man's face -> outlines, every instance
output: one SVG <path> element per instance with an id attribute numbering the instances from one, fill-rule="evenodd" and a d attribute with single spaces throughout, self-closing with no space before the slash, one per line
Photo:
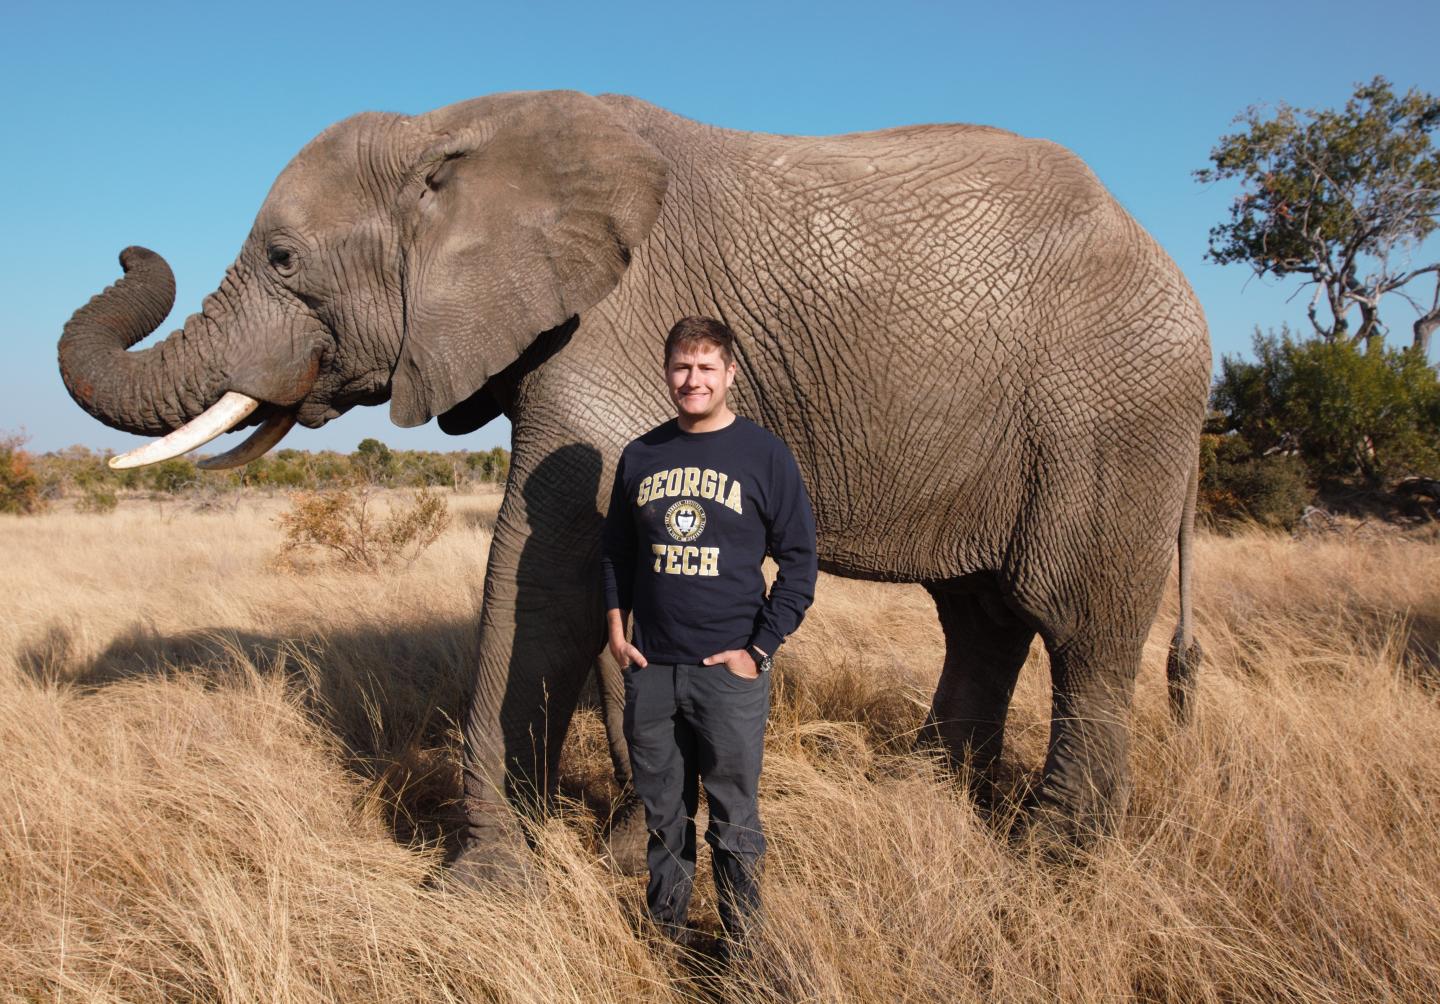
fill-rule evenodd
<path id="1" fill-rule="evenodd" d="M 667 367 L 667 377 L 670 393 L 678 414 L 701 420 L 715 414 L 724 406 L 727 392 L 734 379 L 736 367 L 733 362 L 726 364 L 719 347 L 701 341 L 692 347 L 677 348 L 671 355 Z"/>

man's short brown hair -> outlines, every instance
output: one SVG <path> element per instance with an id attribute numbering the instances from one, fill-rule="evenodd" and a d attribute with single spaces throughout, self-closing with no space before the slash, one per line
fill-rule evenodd
<path id="1" fill-rule="evenodd" d="M 709 317 L 699 316 L 687 316 L 676 322 L 669 331 L 665 342 L 664 361 L 667 368 L 673 352 L 677 350 L 694 349 L 703 343 L 718 348 L 727 367 L 735 361 L 735 336 L 729 327 L 722 322 Z"/>

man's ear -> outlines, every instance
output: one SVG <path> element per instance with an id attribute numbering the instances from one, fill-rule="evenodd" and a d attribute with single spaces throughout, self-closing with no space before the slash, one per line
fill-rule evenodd
<path id="1" fill-rule="evenodd" d="M 403 247 L 404 335 L 391 383 L 391 418 L 401 427 L 417 426 L 463 401 L 513 361 L 538 335 L 583 312 L 610 293 L 656 221 L 667 185 L 667 165 L 657 150 L 624 124 L 603 102 L 578 92 L 551 91 L 475 100 L 412 121 L 435 130 L 431 143 L 421 145 L 397 207 Z"/>

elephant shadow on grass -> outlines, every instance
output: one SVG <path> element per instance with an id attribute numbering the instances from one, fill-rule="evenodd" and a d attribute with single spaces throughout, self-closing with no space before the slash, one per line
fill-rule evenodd
<path id="1" fill-rule="evenodd" d="M 301 694 L 306 712 L 338 741 L 345 767 L 373 787 L 395 838 L 402 843 L 441 844 L 451 851 L 462 826 L 459 720 L 474 674 L 478 648 L 478 628 L 475 617 L 324 630 L 298 636 L 219 628 L 160 634 L 139 625 L 113 640 L 94 657 L 79 657 L 72 632 L 56 624 L 17 654 L 18 666 L 36 682 L 96 690 L 129 680 L 185 676 L 221 688 L 238 673 L 281 674 Z M 568 745 L 559 780 L 562 795 L 584 804 L 599 820 L 607 819 L 618 794 L 608 773 L 603 736 L 593 741 L 592 729 L 576 729 Z M 579 708 L 593 708 L 598 728 L 600 702 L 593 678 L 581 693 Z M 596 769 L 587 761 L 593 745 L 607 769 Z"/>

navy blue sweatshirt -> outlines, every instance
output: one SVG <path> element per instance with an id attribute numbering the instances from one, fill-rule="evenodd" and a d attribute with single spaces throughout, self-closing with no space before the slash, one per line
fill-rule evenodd
<path id="1" fill-rule="evenodd" d="M 817 569 L 814 517 L 798 466 L 783 441 L 746 418 L 737 416 L 728 427 L 708 432 L 686 433 L 673 418 L 631 442 L 621 454 L 604 529 L 602 568 L 607 609 L 632 610 L 635 624 L 632 642 L 648 661 L 695 664 L 712 654 L 753 644 L 771 655 L 798 626 L 813 598 Z M 767 598 L 761 566 L 767 552 L 777 561 L 778 573 Z"/>

